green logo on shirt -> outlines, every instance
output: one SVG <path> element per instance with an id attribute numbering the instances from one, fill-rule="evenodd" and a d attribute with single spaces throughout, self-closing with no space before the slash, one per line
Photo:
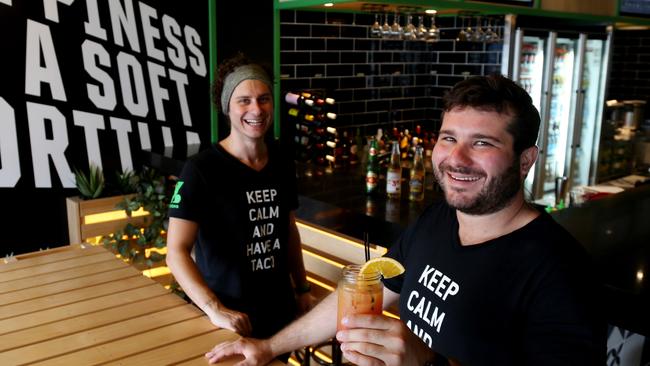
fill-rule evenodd
<path id="1" fill-rule="evenodd" d="M 178 208 L 178 202 L 179 204 L 181 200 L 181 196 L 179 192 L 179 191 L 184 183 L 183 181 L 178 181 L 175 187 L 174 193 L 171 199 L 170 203 L 170 207 L 173 208 Z"/>

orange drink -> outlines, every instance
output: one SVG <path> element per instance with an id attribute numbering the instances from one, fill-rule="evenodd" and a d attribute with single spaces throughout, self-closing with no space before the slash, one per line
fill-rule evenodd
<path id="1" fill-rule="evenodd" d="M 349 265 L 344 267 L 342 277 L 338 285 L 338 305 L 337 330 L 345 329 L 341 323 L 342 318 L 348 315 L 355 314 L 382 314 L 383 306 L 383 284 L 381 281 L 381 273 L 378 271 L 371 271 L 365 274 L 360 273 L 361 265 Z"/>

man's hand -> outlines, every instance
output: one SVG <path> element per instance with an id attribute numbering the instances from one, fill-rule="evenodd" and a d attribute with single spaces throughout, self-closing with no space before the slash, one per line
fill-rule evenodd
<path id="1" fill-rule="evenodd" d="M 218 327 L 228 329 L 237 333 L 243 336 L 247 336 L 251 334 L 252 326 L 247 314 L 230 309 L 215 301 L 209 306 L 211 310 L 206 312 L 213 324 Z"/>
<path id="2" fill-rule="evenodd" d="M 399 320 L 380 315 L 350 315 L 342 320 L 343 324 L 348 329 L 339 331 L 336 336 L 337 340 L 341 343 L 341 349 L 345 357 L 353 363 L 360 366 L 385 366 L 420 365 L 434 357 L 434 353 Z"/>
<path id="3" fill-rule="evenodd" d="M 241 338 L 235 341 L 222 343 L 216 346 L 210 351 L 205 354 L 205 356 L 211 364 L 218 362 L 228 357 L 235 355 L 242 355 L 246 358 L 232 366 L 260 366 L 265 365 L 272 361 L 273 357 L 271 349 L 267 341 L 250 338 Z"/>

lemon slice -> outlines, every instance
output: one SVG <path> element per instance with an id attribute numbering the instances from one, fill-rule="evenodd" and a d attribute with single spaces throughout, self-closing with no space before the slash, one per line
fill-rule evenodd
<path id="1" fill-rule="evenodd" d="M 360 272 L 361 275 L 370 275 L 377 272 L 381 273 L 384 278 L 391 278 L 399 275 L 405 272 L 405 268 L 399 262 L 392 258 L 386 257 L 377 257 L 379 258 L 374 258 L 368 261 L 361 267 Z"/>

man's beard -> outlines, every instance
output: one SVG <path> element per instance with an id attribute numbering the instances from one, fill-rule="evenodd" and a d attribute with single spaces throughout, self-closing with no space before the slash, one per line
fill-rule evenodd
<path id="1" fill-rule="evenodd" d="M 507 168 L 502 174 L 493 178 L 474 197 L 453 199 L 444 184 L 447 172 L 453 172 L 471 175 L 481 176 L 485 176 L 484 172 L 479 170 L 475 170 L 465 167 L 452 167 L 443 162 L 438 167 L 434 166 L 434 173 L 438 182 L 445 194 L 445 198 L 449 206 L 469 215 L 483 215 L 493 213 L 502 209 L 508 204 L 521 188 L 520 169 L 519 171 L 520 160 L 517 155 L 513 160 L 512 165 Z"/>

